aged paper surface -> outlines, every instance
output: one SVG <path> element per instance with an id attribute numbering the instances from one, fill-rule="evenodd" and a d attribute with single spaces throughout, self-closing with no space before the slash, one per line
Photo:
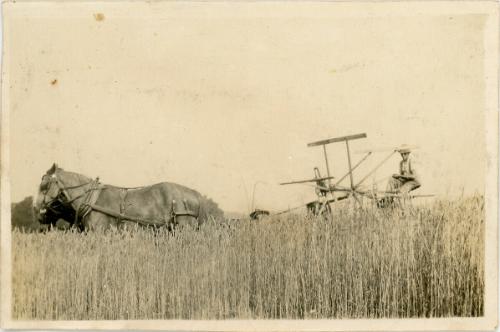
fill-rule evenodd
<path id="1" fill-rule="evenodd" d="M 8 1 L 3 3 L 1 198 L 2 210 L 1 238 L 2 328 L 225 330 L 491 330 L 497 326 L 498 293 L 498 5 L 494 2 L 245 2 L 54 2 Z M 229 222 L 248 224 L 248 247 L 239 227 L 204 228 L 189 235 L 194 247 L 178 249 L 168 240 L 162 249 L 138 240 L 123 240 L 120 236 L 60 231 L 24 233 L 12 228 L 17 212 L 28 196 L 41 220 L 37 200 L 45 204 L 40 179 L 55 161 L 60 168 L 129 188 L 170 181 L 193 188 L 217 202 Z M 421 222 L 427 213 L 433 216 L 427 225 L 412 220 L 405 208 L 398 216 L 399 228 L 382 221 L 355 224 L 360 210 L 381 217 L 380 206 L 394 200 L 390 194 L 379 200 L 371 196 L 399 171 L 399 154 L 378 168 L 388 147 L 396 152 L 411 151 L 420 184 L 412 207 Z M 362 158 L 364 149 L 377 156 L 352 171 L 351 186 L 335 188 L 352 193 L 337 211 L 332 203 L 334 230 L 323 221 L 305 225 L 281 214 L 332 192 L 334 187 L 278 186 L 283 183 L 312 177 L 315 165 L 330 185 L 347 172 Z M 343 142 L 329 144 L 326 169 L 321 148 L 307 147 L 310 142 L 360 133 L 366 135 L 348 142 L 348 160 Z M 175 266 L 158 267 L 165 247 L 179 253 Z M 134 204 L 132 194 L 122 192 L 116 214 Z M 256 224 L 245 219 L 251 210 L 271 213 Z M 366 180 L 372 194 L 353 186 Z M 178 217 L 194 213 L 187 202 Z M 368 211 L 356 194 L 375 204 Z M 93 228 L 86 214 L 81 229 Z M 113 208 L 99 213 L 113 219 Z M 331 242 L 322 242 L 327 234 L 335 234 Z M 158 281 L 168 274 L 170 284 Z M 137 222 L 152 221 L 139 215 Z"/>

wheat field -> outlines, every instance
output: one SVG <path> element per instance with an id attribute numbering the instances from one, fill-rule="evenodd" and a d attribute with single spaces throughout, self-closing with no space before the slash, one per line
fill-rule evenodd
<path id="1" fill-rule="evenodd" d="M 54 231 L 43 233 L 12 232 L 13 268 L 13 319 L 85 320 L 104 319 L 231 319 L 374 318 L 483 316 L 484 284 L 484 201 L 481 196 L 454 200 L 439 200 L 416 207 L 386 211 L 373 208 L 355 209 L 347 204 L 335 208 L 332 220 L 315 219 L 302 215 L 279 215 L 259 221 L 242 220 L 229 226 L 215 221 L 205 224 L 198 230 L 185 229 L 175 234 L 144 229 L 133 231 L 109 231 L 105 233 L 85 233 Z"/>

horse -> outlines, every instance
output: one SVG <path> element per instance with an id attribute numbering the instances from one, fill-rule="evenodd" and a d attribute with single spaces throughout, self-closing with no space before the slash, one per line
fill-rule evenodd
<path id="1" fill-rule="evenodd" d="M 199 227 L 203 220 L 205 214 L 203 210 L 202 195 L 194 190 L 175 183 L 163 182 L 148 186 L 132 188 L 119 187 L 100 183 L 99 178 L 92 179 L 84 175 L 66 171 L 55 164 L 43 175 L 37 191 L 37 196 L 33 201 L 33 216 L 41 224 L 55 224 L 59 219 L 63 219 L 82 231 L 86 230 L 107 229 L 111 227 L 120 228 L 124 226 L 136 225 L 158 227 L 166 226 L 170 229 L 186 226 Z"/>

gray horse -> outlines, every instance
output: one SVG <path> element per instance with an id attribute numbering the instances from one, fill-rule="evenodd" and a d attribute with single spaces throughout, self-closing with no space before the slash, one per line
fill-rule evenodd
<path id="1" fill-rule="evenodd" d="M 108 228 L 112 226 L 134 225 L 151 226 L 166 226 L 172 229 L 178 226 L 189 225 L 195 227 L 199 226 L 205 216 L 201 194 L 189 188 L 173 183 L 164 182 L 145 187 L 131 188 L 125 188 L 102 184 L 99 182 L 98 178 L 94 180 L 86 176 L 72 172 L 66 171 L 54 164 L 43 177 L 33 204 L 34 217 L 42 224 L 55 224 L 58 219 L 63 219 L 83 230 Z"/>

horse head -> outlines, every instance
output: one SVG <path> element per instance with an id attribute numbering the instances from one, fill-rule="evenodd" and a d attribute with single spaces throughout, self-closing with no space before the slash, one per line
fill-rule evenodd
<path id="1" fill-rule="evenodd" d="M 90 182 L 90 179 L 78 174 L 65 171 L 54 163 L 50 169 L 43 175 L 34 200 L 33 201 L 33 213 L 35 220 L 42 224 L 55 224 L 59 219 L 63 219 L 73 224 L 75 214 L 74 202 L 79 196 L 78 190 L 81 191 L 84 186 Z"/>

